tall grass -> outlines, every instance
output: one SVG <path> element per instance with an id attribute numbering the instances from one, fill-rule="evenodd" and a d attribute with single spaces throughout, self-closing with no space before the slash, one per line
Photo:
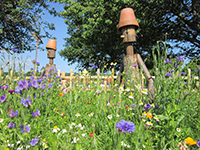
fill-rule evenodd
<path id="1" fill-rule="evenodd" d="M 158 57 L 154 57 L 154 65 L 157 72 L 154 83 L 155 89 L 154 104 L 148 104 L 148 95 L 141 88 L 140 81 L 134 82 L 130 81 L 127 85 L 125 89 L 118 82 L 119 87 L 111 87 L 111 91 L 104 91 L 103 87 L 99 86 L 99 80 L 88 84 L 84 84 L 78 80 L 79 76 L 88 74 L 85 71 L 78 75 L 74 75 L 73 89 L 67 91 L 67 87 L 61 90 L 60 78 L 57 73 L 52 71 L 52 74 L 40 79 L 33 77 L 27 80 L 22 76 L 17 80 L 1 80 L 0 101 L 0 139 L 1 149 L 64 149 L 62 150 L 75 149 L 79 150 L 108 149 L 137 149 L 153 149 L 157 150 L 162 149 L 179 149 L 177 144 L 189 137 L 195 140 L 187 139 L 187 144 L 181 144 L 189 149 L 198 148 L 197 141 L 200 136 L 199 116 L 200 112 L 199 107 L 200 98 L 198 89 L 189 88 L 182 77 L 181 70 L 182 72 L 181 62 L 177 60 L 176 62 L 169 63 L 165 63 L 167 53 L 159 54 L 161 48 L 158 46 L 153 50 L 158 52 Z M 123 120 L 129 122 L 121 128 L 117 129 L 116 124 Z M 170 77 L 166 76 L 170 69 L 174 69 L 174 76 Z M 131 122 L 136 126 L 133 132 L 127 126 Z M 173 68 L 173 63 L 181 64 L 177 68 Z M 195 82 L 192 77 L 191 84 Z M 16 123 L 11 127 L 11 123 Z M 176 75 L 178 71 L 180 74 Z M 131 131 L 130 133 L 125 131 Z"/>

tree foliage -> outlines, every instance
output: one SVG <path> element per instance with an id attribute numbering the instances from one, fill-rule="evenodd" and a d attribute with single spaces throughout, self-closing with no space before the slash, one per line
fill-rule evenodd
<path id="1" fill-rule="evenodd" d="M 152 68 L 152 46 L 155 45 L 157 40 L 166 40 L 176 42 L 189 42 L 190 47 L 185 49 L 185 45 L 177 44 L 176 47 L 180 47 L 183 51 L 179 51 L 177 55 L 184 55 L 193 58 L 198 57 L 200 50 L 200 36 L 197 34 L 200 33 L 199 20 L 199 12 L 200 8 L 198 0 L 134 0 L 97 0 L 99 1 L 91 0 L 53 0 L 57 2 L 65 3 L 64 11 L 60 14 L 66 19 L 64 23 L 68 24 L 68 33 L 70 37 L 66 39 L 65 49 L 60 52 L 60 55 L 67 59 L 70 64 L 77 62 L 83 67 L 88 68 L 90 63 L 94 63 L 100 67 L 104 66 L 104 64 L 112 62 L 118 62 L 117 68 L 119 68 L 121 58 L 125 53 L 125 48 L 120 37 L 121 33 L 117 31 L 117 26 L 119 22 L 120 12 L 123 8 L 128 7 L 133 8 L 137 19 L 140 25 L 140 29 L 137 32 L 137 42 L 133 44 L 134 46 L 134 53 L 138 53 L 142 55 L 143 59 L 147 58 L 146 62 L 148 67 Z"/>
<path id="2" fill-rule="evenodd" d="M 46 28 L 53 30 L 54 28 L 54 24 L 43 21 L 41 17 L 44 13 L 44 9 L 48 11 L 52 14 L 56 15 L 56 11 L 53 9 L 55 8 L 49 9 L 49 5 L 47 5 L 48 0 L 1 0 L 0 3 L 0 48 L 3 49 L 7 50 L 12 48 L 16 48 L 22 51 L 22 47 L 26 50 L 30 51 L 33 50 L 31 46 L 31 44 L 35 39 L 31 36 L 30 32 L 36 33 L 40 38 L 45 37 L 50 37 L 49 33 L 44 29 L 48 29 Z M 43 28 L 45 34 L 44 35 L 40 35 Z"/>

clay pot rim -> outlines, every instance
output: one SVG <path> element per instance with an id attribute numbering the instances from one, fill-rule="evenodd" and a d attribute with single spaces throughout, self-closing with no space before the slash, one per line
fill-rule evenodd
<path id="1" fill-rule="evenodd" d="M 54 39 L 49 39 L 49 40 L 46 46 L 46 49 L 52 49 L 56 50 L 57 49 L 56 45 L 57 47 L 57 41 Z"/>
<path id="2" fill-rule="evenodd" d="M 135 31 L 139 28 L 139 24 L 134 13 L 134 10 L 132 8 L 128 7 L 127 8 L 123 8 L 121 11 L 120 15 L 120 19 L 118 25 L 118 30 L 119 32 L 122 27 L 133 25 L 134 27 L 135 25 Z M 132 11 L 132 14 L 128 16 L 126 13 L 126 16 L 124 16 L 125 13 L 123 15 L 123 16 L 121 15 L 122 11 L 126 11 L 124 10 L 131 11 Z M 133 19 L 134 20 L 126 19 L 128 20 L 124 19 L 126 17 L 129 18 Z M 123 19 L 121 18 L 122 17 L 123 17 Z"/>

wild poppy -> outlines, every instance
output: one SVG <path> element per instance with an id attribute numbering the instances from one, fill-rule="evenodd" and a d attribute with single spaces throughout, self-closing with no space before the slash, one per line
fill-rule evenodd
<path id="1" fill-rule="evenodd" d="M 198 143 L 191 138 L 192 137 L 187 137 L 185 140 L 187 144 L 192 145 L 194 145 Z"/>

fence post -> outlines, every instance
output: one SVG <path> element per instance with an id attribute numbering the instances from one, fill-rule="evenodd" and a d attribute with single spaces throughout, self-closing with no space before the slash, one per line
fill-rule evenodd
<path id="1" fill-rule="evenodd" d="M 73 69 L 70 69 L 70 88 L 72 88 L 72 79 L 73 73 Z"/>
<path id="2" fill-rule="evenodd" d="M 11 70 L 10 73 L 10 78 L 12 81 L 13 75 L 13 70 Z"/>
<path id="3" fill-rule="evenodd" d="M 99 88 L 100 76 L 100 69 L 98 67 L 97 72 L 97 85 Z"/>
<path id="4" fill-rule="evenodd" d="M 56 75 L 60 76 L 60 69 L 58 69 L 58 74 Z"/>
<path id="5" fill-rule="evenodd" d="M 188 68 L 188 85 L 190 85 L 191 79 L 191 70 L 192 69 Z"/>
<path id="6" fill-rule="evenodd" d="M 106 95 L 107 91 L 107 81 L 105 79 L 104 84 L 104 92 Z"/>
<path id="7" fill-rule="evenodd" d="M 65 87 L 65 81 L 64 76 L 65 78 L 65 72 L 61 72 L 61 78 L 62 88 Z"/>

